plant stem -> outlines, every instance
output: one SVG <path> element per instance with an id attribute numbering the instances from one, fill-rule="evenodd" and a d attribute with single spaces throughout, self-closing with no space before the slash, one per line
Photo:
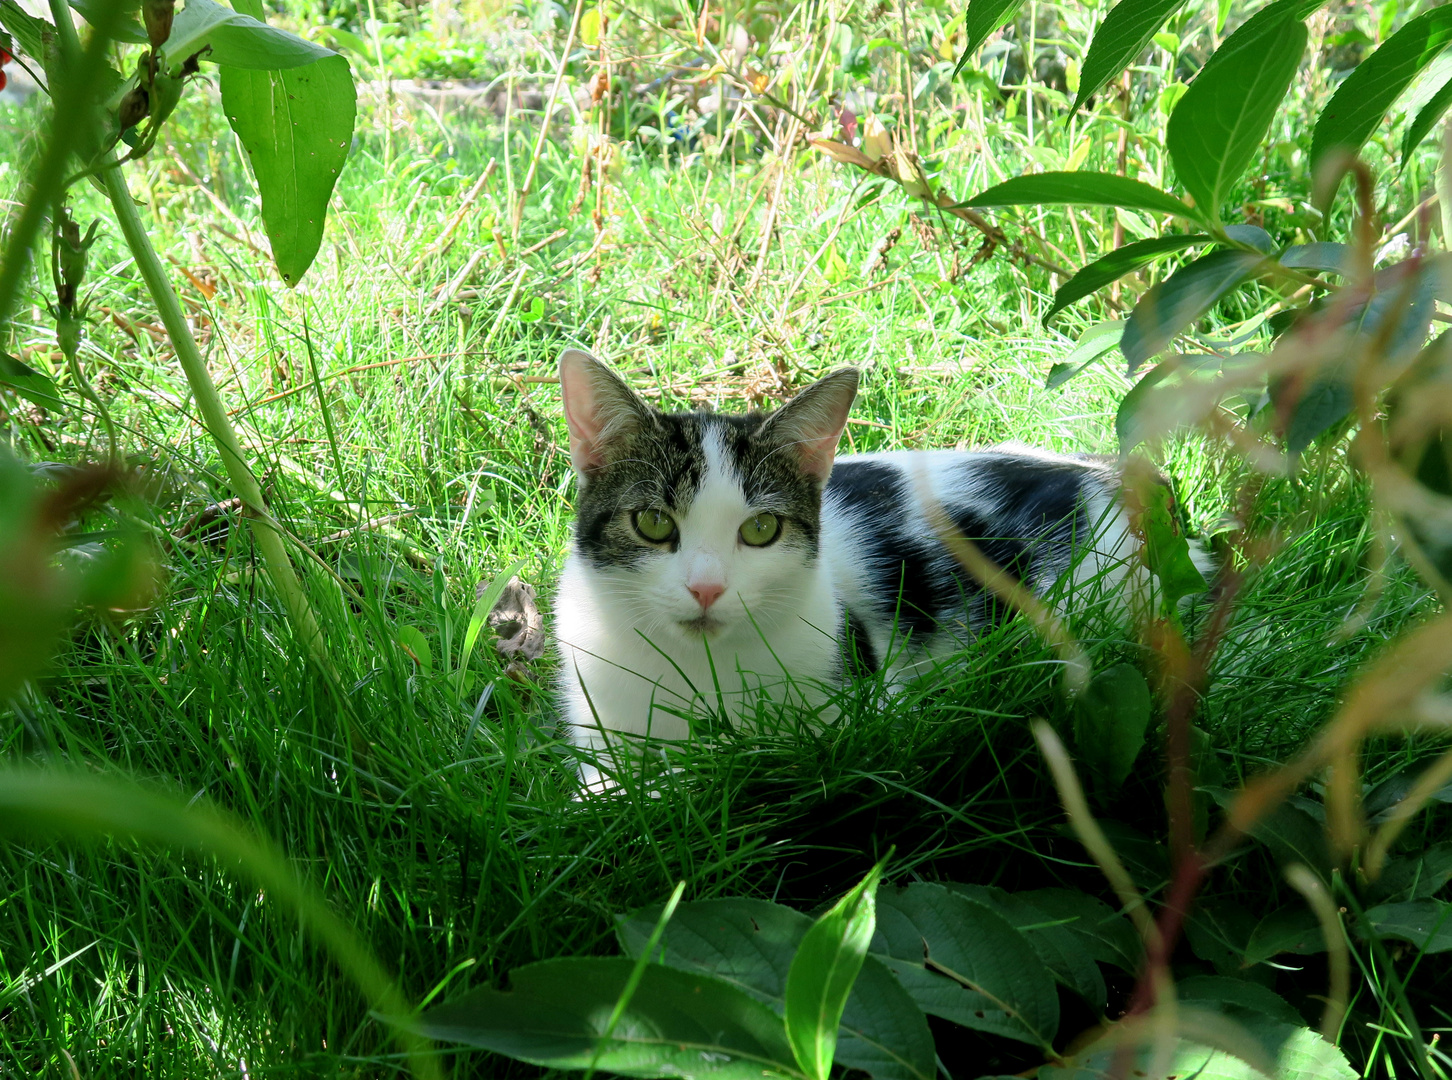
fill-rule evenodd
<path id="1" fill-rule="evenodd" d="M 88 128 L 84 111 L 100 89 L 106 54 L 115 26 L 119 23 L 121 2 L 97 5 L 93 33 L 83 53 L 77 43 L 71 57 L 79 58 L 69 67 L 62 85 L 49 88 L 54 103 L 50 136 L 22 199 L 20 213 L 10 231 L 10 238 L 0 262 L 0 327 L 7 322 L 19 294 L 35 237 L 54 200 L 51 194 L 61 189 L 70 156 Z M 66 41 L 76 42 L 74 27 L 66 21 L 71 36 L 67 40 L 64 28 L 60 30 L 63 49 Z"/>
<path id="2" fill-rule="evenodd" d="M 313 611 L 289 560 L 279 526 L 268 509 L 261 487 L 248 465 L 235 432 L 182 311 L 179 300 L 148 237 L 120 168 L 107 168 L 100 174 L 123 234 L 178 357 L 204 424 L 219 449 L 233 493 L 242 500 L 268 576 L 288 611 L 293 630 L 315 662 L 331 676 L 335 671 Z"/>

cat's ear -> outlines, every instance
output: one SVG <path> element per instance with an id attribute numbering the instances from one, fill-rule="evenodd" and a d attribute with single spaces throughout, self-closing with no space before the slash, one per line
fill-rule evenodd
<path id="1" fill-rule="evenodd" d="M 768 418 L 762 430 L 762 436 L 790 447 L 797 454 L 803 473 L 824 483 L 831 471 L 837 446 L 857 391 L 860 373 L 854 368 L 843 368 L 808 386 Z"/>
<path id="2" fill-rule="evenodd" d="M 639 428 L 649 417 L 649 408 L 619 376 L 589 354 L 579 350 L 569 349 L 560 356 L 559 376 L 568 430 L 571 461 L 578 475 L 584 477 L 606 464 L 615 448 Z"/>

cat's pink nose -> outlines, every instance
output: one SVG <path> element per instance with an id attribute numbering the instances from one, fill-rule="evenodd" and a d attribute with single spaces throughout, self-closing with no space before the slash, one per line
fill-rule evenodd
<path id="1" fill-rule="evenodd" d="M 698 602 L 703 610 L 709 609 L 724 592 L 725 588 L 724 584 L 714 583 L 705 583 L 701 584 L 693 584 L 686 586 Z"/>

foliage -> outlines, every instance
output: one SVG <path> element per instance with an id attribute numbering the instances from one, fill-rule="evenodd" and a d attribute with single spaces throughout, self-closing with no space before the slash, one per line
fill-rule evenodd
<path id="1" fill-rule="evenodd" d="M 915 1005 L 904 980 L 938 993 L 946 976 L 873 943 L 846 1003 L 835 1058 L 892 1067 L 868 1021 L 901 1017 L 897 1055 L 917 1068 L 935 1048 L 950 1075 L 1066 1072 L 1052 1059 L 1101 1017 L 1140 1007 L 1139 962 L 1174 983 L 1188 1042 L 1164 1068 L 1232 1075 L 1247 1062 L 1329 1070 L 1325 998 L 1346 1006 L 1337 1044 L 1359 1073 L 1426 1074 L 1445 999 L 1446 792 L 1434 733 L 1395 738 L 1378 724 L 1435 718 L 1439 605 L 1433 590 L 1441 521 L 1415 492 L 1445 489 L 1441 348 L 1421 350 L 1439 290 L 1431 133 L 1449 72 L 1421 45 L 1348 100 L 1379 109 L 1351 190 L 1317 211 L 1312 144 L 1341 72 L 1362 70 L 1413 22 L 1437 31 L 1417 8 L 1300 13 L 1265 31 L 1306 50 L 1260 139 L 1264 102 L 1237 119 L 1229 80 L 1190 96 L 1257 6 L 950 6 L 672 9 L 525 4 L 445 30 L 442 9 L 287 3 L 273 26 L 341 49 L 372 79 L 303 289 L 279 289 L 267 207 L 205 82 L 188 81 L 150 153 L 129 163 L 138 226 L 181 292 L 169 323 L 112 228 L 96 229 L 79 293 L 40 292 L 79 333 L 84 372 L 63 360 L 63 325 L 21 305 L 4 341 L 4 434 L 27 460 L 111 460 L 106 409 L 135 495 L 88 507 L 44 544 L 112 547 L 122 524 L 155 537 L 163 604 L 119 614 L 65 601 L 53 665 L 0 708 L 6 758 L 163 778 L 270 835 L 419 1001 L 452 1000 L 535 966 L 594 975 L 606 1004 L 581 1067 L 606 1069 L 598 1033 L 664 997 L 724 973 L 638 962 L 713 904 L 802 928 L 896 842 L 876 920 L 980 928 L 1015 958 L 1027 1027 L 957 983 L 935 1000 L 975 1029 Z M 549 660 L 507 669 L 482 628 L 491 590 L 517 566 L 547 594 L 567 537 L 568 491 L 550 375 L 559 348 L 587 341 L 618 361 L 642 390 L 676 406 L 759 404 L 842 361 L 869 366 L 849 442 L 858 451 L 1015 439 L 1067 449 L 1142 449 L 1174 476 L 1176 504 L 1152 507 L 1158 616 L 1136 642 L 1091 602 L 1070 625 L 1098 677 L 1077 701 L 1060 692 L 1060 659 L 1017 623 L 987 636 L 938 681 L 893 696 L 871 678 L 841 690 L 842 725 L 819 732 L 764 703 L 757 733 L 708 735 L 661 753 L 615 800 L 572 800 L 571 754 L 552 727 Z M 1 849 L 0 1006 L 0 1052 L 33 1069 L 167 1073 L 398 1068 L 390 1036 L 273 895 L 211 860 L 28 837 Z M 336 683 L 305 660 L 256 568 L 257 519 L 230 498 L 228 449 L 208 443 L 178 354 L 194 336 L 333 649 Z M 1072 839 L 1023 721 L 1042 715 L 1071 741 L 1101 827 L 1144 908 L 1105 888 L 1091 854 Z M 1115 942 L 1077 932 L 1076 904 L 1173 919 L 1192 850 L 1209 861 L 1177 945 L 1163 958 L 1120 929 Z M 474 111 L 380 82 L 401 56 L 478 55 Z M 1234 599 L 1177 602 L 1185 521 L 1218 539 Z M 731 982 L 741 1023 L 787 1070 L 802 1070 L 776 1005 Z M 684 880 L 689 898 L 668 920 L 641 915 L 630 961 L 608 956 L 609 913 L 652 904 Z M 46 113 L 6 100 L 0 130 L 33 161 Z M 1321 883 L 1339 935 L 1280 870 L 1290 860 Z M 1101 359 L 1122 343 L 1133 312 L 1137 383 Z M 1207 1031 L 1225 1016 L 1249 1033 L 1227 1057 Z M 954 972 L 1005 978 L 968 943 Z M 1006 182 L 1040 201 L 968 206 Z M 1217 122 L 1165 132 L 1189 102 Z M 1344 345 L 1297 357 L 1286 350 L 1323 332 Z M 1107 1070 L 1115 1048 L 1103 1041 L 1077 1063 Z M 518 1067 L 478 1057 L 460 1066 L 495 1075 Z M 95 195 L 77 183 L 71 208 L 84 221 Z M 783 996 L 796 939 L 775 956 Z M 1238 848 L 1215 838 L 1242 825 L 1256 839 Z M 1266 798 L 1252 822 L 1237 790 Z M 28 605 L 6 626 L 41 627 Z M 22 204 L 17 165 L 0 182 Z"/>

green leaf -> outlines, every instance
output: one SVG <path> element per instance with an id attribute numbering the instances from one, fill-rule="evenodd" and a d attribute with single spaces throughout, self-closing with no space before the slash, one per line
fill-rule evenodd
<path id="1" fill-rule="evenodd" d="M 1415 118 L 1405 131 L 1401 149 L 1401 168 L 1404 168 L 1414 150 L 1420 145 L 1432 128 L 1452 103 L 1452 79 L 1448 79 L 1418 112 Z"/>
<path id="2" fill-rule="evenodd" d="M 1299 955 L 1308 955 L 1326 951 L 1326 944 L 1321 926 L 1315 914 L 1303 904 L 1295 904 L 1277 910 L 1262 918 L 1250 935 L 1245 952 L 1245 962 L 1247 966 L 1261 963 L 1282 952 L 1289 952 Z"/>
<path id="3" fill-rule="evenodd" d="M 996 912 L 1022 934 L 1057 982 L 1078 994 L 1100 1017 L 1106 1006 L 1107 988 L 1092 954 L 1077 935 L 1062 925 L 1051 915 L 1022 896 L 991 886 L 946 883 L 945 887 Z"/>
<path id="4" fill-rule="evenodd" d="M 328 202 L 351 146 L 356 110 L 356 93 L 348 62 L 341 55 L 330 54 L 324 60 L 287 72 L 258 72 L 229 67 L 221 69 L 221 100 L 229 122 L 247 152 L 260 193 L 262 217 L 279 272 L 286 283 L 295 286 L 311 264 L 320 246 Z"/>
<path id="5" fill-rule="evenodd" d="M 1074 730 L 1075 750 L 1093 777 L 1096 790 L 1111 796 L 1121 788 L 1145 743 L 1145 735 L 1151 718 L 1152 704 L 1148 686 L 1142 674 L 1130 664 L 1118 664 L 1097 673 L 1074 704 Z"/>
<path id="6" fill-rule="evenodd" d="M 1224 231 L 1227 237 L 1240 244 L 1248 246 L 1263 254 L 1268 255 L 1274 254 L 1276 247 L 1274 240 L 1267 231 L 1258 226 L 1243 224 L 1232 224 L 1224 227 Z"/>
<path id="7" fill-rule="evenodd" d="M 1314 440 L 1347 417 L 1350 413 L 1354 403 L 1350 385 L 1343 377 L 1329 376 L 1317 379 L 1298 401 L 1286 432 L 1286 447 L 1291 454 L 1303 453 Z"/>
<path id="8" fill-rule="evenodd" d="M 1368 890 L 1369 898 L 1376 901 L 1398 901 L 1424 899 L 1440 891 L 1452 878 L 1452 842 L 1442 842 L 1422 851 L 1392 860 Z"/>
<path id="9" fill-rule="evenodd" d="M 1366 793 L 1363 800 L 1363 807 L 1370 823 L 1377 824 L 1387 819 L 1420 779 L 1425 763 L 1418 763 L 1413 766 L 1402 769 L 1380 782 Z M 1452 780 L 1431 794 L 1431 802 L 1452 803 Z"/>
<path id="10" fill-rule="evenodd" d="M 398 627 L 397 640 L 412 656 L 423 674 L 432 674 L 433 666 L 431 647 L 428 640 L 418 628 L 408 625 Z"/>
<path id="11" fill-rule="evenodd" d="M 113 26 L 112 36 L 118 41 L 144 45 L 149 41 L 146 32 L 135 18 L 124 14 Z M 81 14 L 86 21 L 94 26 L 104 17 L 103 13 L 112 6 L 109 0 L 69 0 L 69 7 Z"/>
<path id="12" fill-rule="evenodd" d="M 1259 1034 L 1261 1039 L 1273 1042 L 1277 1050 L 1273 1065 L 1274 1080 L 1357 1080 L 1358 1073 L 1350 1067 L 1340 1050 L 1310 1029 L 1278 1025 L 1267 1025 Z M 1111 1075 L 1145 1076 L 1160 1051 L 1152 1038 L 1140 1043 L 1131 1054 L 1122 1054 L 1118 1040 L 1103 1039 L 1071 1058 L 1066 1066 L 1046 1065 L 1037 1072 L 1038 1080 L 1102 1080 Z M 1228 1052 L 1181 1039 L 1167 1061 L 1158 1062 L 1167 1069 L 1155 1076 L 1182 1077 L 1191 1080 L 1266 1080 L 1264 1075 L 1248 1062 Z"/>
<path id="13" fill-rule="evenodd" d="M 1139 419 L 1139 410 L 1155 387 L 1175 371 L 1174 360 L 1157 365 L 1145 374 L 1122 398 L 1116 411 L 1115 428 L 1121 458 L 1125 457 L 1147 437 L 1149 433 Z"/>
<path id="14" fill-rule="evenodd" d="M 45 54 L 44 47 L 44 35 L 53 32 L 53 28 L 47 22 L 32 15 L 23 9 L 13 0 L 0 0 L 0 25 L 12 35 L 20 50 L 32 59 L 43 60 Z"/>
<path id="15" fill-rule="evenodd" d="M 1057 920 L 1065 930 L 1075 935 L 1087 951 L 1096 961 L 1117 967 L 1126 972 L 1137 973 L 1144 955 L 1141 939 L 1129 920 L 1095 897 L 1075 890 L 1056 888 L 1047 888 L 1014 894 Z"/>
<path id="16" fill-rule="evenodd" d="M 1380 905 L 1367 911 L 1365 916 L 1380 936 L 1394 938 L 1410 942 L 1420 953 L 1429 954 L 1452 950 L 1452 903 L 1429 898 Z"/>
<path id="17" fill-rule="evenodd" d="M 1208 585 L 1191 556 L 1187 539 L 1183 536 L 1174 513 L 1172 491 L 1166 483 L 1154 482 L 1140 493 L 1143 507 L 1139 524 L 1145 538 L 1145 555 L 1148 566 L 1159 582 L 1162 609 L 1166 615 L 1175 611 L 1181 598 L 1207 591 Z"/>
<path id="18" fill-rule="evenodd" d="M 1059 1022 L 1059 1006 L 1052 975 L 1022 935 L 1000 915 L 939 885 L 915 884 L 903 889 L 881 889 L 878 898 L 878 928 L 870 949 L 886 963 L 924 1012 L 978 1030 L 1043 1047 L 1050 1047 Z"/>
<path id="19" fill-rule="evenodd" d="M 1215 221 L 1230 189 L 1250 164 L 1279 109 L 1282 100 L 1298 68 L 1307 40 L 1307 29 L 1287 7 L 1272 24 L 1249 21 L 1229 37 L 1206 64 L 1174 109 L 1166 129 L 1166 146 L 1179 179 L 1193 197 L 1199 213 Z"/>
<path id="20" fill-rule="evenodd" d="M 1246 980 L 1221 976 L 1202 975 L 1176 981 L 1176 996 L 1180 1001 L 1211 1002 L 1237 1010 L 1244 1009 L 1287 1025 L 1298 1026 L 1304 1024 L 1304 1020 L 1289 1003 L 1269 988 Z"/>
<path id="21" fill-rule="evenodd" d="M 1124 323 L 1119 320 L 1110 320 L 1093 325 L 1081 335 L 1073 349 L 1059 362 L 1054 364 L 1046 382 L 1045 389 L 1054 389 L 1075 377 L 1118 345 L 1122 336 Z"/>
<path id="22" fill-rule="evenodd" d="M 952 73 L 955 78 L 988 36 L 1005 24 L 1023 4 L 1024 0 L 970 0 L 964 19 L 964 27 L 967 43 Z"/>
<path id="23" fill-rule="evenodd" d="M 1286 268 L 1315 270 L 1349 276 L 1353 270 L 1353 254 L 1350 245 L 1334 242 L 1314 242 L 1288 247 L 1279 258 L 1280 264 Z"/>
<path id="24" fill-rule="evenodd" d="M 1312 137 L 1310 165 L 1313 172 L 1331 150 L 1338 148 L 1356 154 L 1414 78 L 1452 42 L 1452 8 L 1436 7 L 1410 20 L 1353 70 L 1341 84 L 1317 120 Z"/>
<path id="25" fill-rule="evenodd" d="M 65 412 L 67 407 L 52 379 L 15 358 L 0 351 L 0 387 L 6 387 L 34 404 L 51 411 Z"/>
<path id="26" fill-rule="evenodd" d="M 1198 212 L 1168 193 L 1140 181 L 1105 173 L 1076 171 L 1072 172 L 1048 172 L 1013 178 L 987 189 L 962 205 L 970 207 L 1070 204 L 1122 207 L 1195 219 L 1201 217 Z"/>
<path id="27" fill-rule="evenodd" d="M 797 1061 L 805 1073 L 816 1080 L 827 1080 L 833 1062 L 842 1014 L 867 952 L 876 927 L 875 896 L 882 869 L 880 862 L 863 880 L 816 921 L 799 943 L 788 972 L 784 992 L 786 1032 Z"/>
<path id="28" fill-rule="evenodd" d="M 1306 800 L 1293 798 L 1279 805 L 1252 828 L 1251 835 L 1267 847 L 1278 864 L 1284 866 L 1302 862 L 1311 869 L 1325 882 L 1330 883 L 1332 862 L 1326 839 L 1324 819 L 1319 805 Z M 1210 793 L 1222 807 L 1229 805 L 1232 794 L 1222 789 L 1214 789 Z"/>
<path id="29" fill-rule="evenodd" d="M 1197 901 L 1185 922 L 1186 939 L 1195 955 L 1211 964 L 1220 975 L 1228 975 L 1241 972 L 1246 963 L 1245 956 L 1248 943 L 1256 926 L 1256 919 L 1243 904 L 1215 899 Z"/>
<path id="30" fill-rule="evenodd" d="M 1081 72 L 1079 89 L 1072 111 L 1077 111 L 1091 96 L 1138 58 L 1168 18 L 1184 6 L 1185 0 L 1121 0 L 1109 12 L 1093 37 Z"/>
<path id="31" fill-rule="evenodd" d="M 1128 361 L 1131 372 L 1166 348 L 1175 337 L 1208 311 L 1224 296 L 1250 277 L 1265 260 L 1258 254 L 1236 250 L 1218 250 L 1195 260 L 1152 288 L 1142 296 L 1129 317 L 1121 343 L 1121 350 Z"/>
<path id="32" fill-rule="evenodd" d="M 725 899 L 680 904 L 665 931 L 657 960 L 667 966 L 720 978 L 782 1014 L 787 976 L 798 945 L 814 923 L 808 916 L 785 906 L 761 900 Z M 935 1071 L 933 1038 L 922 1011 L 882 963 L 870 956 L 865 961 L 843 1011 L 835 1058 L 836 1065 L 865 1072 L 879 1080 L 932 1080 Z M 616 934 L 628 956 L 640 956 L 660 910 L 654 906 L 617 920 Z"/>
<path id="33" fill-rule="evenodd" d="M 204 59 L 224 67 L 271 71 L 308 65 L 337 54 L 319 45 L 265 23 L 260 3 L 255 0 L 239 0 L 237 11 L 211 0 L 188 0 L 175 17 L 171 34 L 163 48 L 167 67 L 178 67 L 181 62 L 205 49 Z"/>
<path id="34" fill-rule="evenodd" d="M 483 1048 L 529 1063 L 559 1069 L 597 1068 L 631 1077 L 677 1076 L 732 1080 L 799 1076 L 782 1023 L 766 1006 L 721 981 L 650 963 L 608 1041 L 600 1037 L 633 971 L 633 961 L 622 958 L 564 958 L 536 963 L 510 972 L 510 992 L 484 987 L 424 1014 L 411 1025 L 426 1037 Z"/>
<path id="35" fill-rule="evenodd" d="M 1052 306 L 1043 318 L 1043 325 L 1047 326 L 1050 319 L 1066 306 L 1116 280 L 1162 258 L 1196 244 L 1208 242 L 1211 238 L 1204 234 L 1176 234 L 1135 242 L 1114 250 L 1082 268 L 1056 291 Z"/>

